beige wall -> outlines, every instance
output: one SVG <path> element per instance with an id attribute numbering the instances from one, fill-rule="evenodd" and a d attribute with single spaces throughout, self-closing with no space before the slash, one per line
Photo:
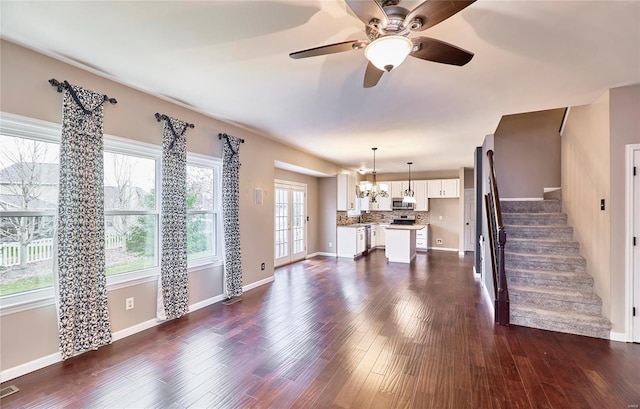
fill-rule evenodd
<path id="1" fill-rule="evenodd" d="M 560 174 L 560 140 L 559 131 L 565 108 L 503 116 L 494 134 L 494 158 L 500 198 L 542 198 L 544 189 L 548 187 L 559 187 L 561 183 Z"/>
<path id="2" fill-rule="evenodd" d="M 335 195 L 337 191 L 337 180 L 334 176 L 333 178 L 321 178 L 318 182 L 318 187 L 320 206 L 321 210 L 319 214 L 318 250 L 317 251 L 330 254 L 337 253 L 336 249 L 337 237 L 337 222 L 336 218 L 337 210 L 337 203 Z"/>
<path id="3" fill-rule="evenodd" d="M 600 200 L 604 198 L 606 203 L 610 203 L 610 169 L 609 92 L 606 93 L 591 105 L 571 107 L 567 119 L 562 137 L 562 183 L 563 211 L 567 213 L 569 225 L 574 228 L 574 239 L 580 242 L 580 253 L 587 261 L 588 272 L 594 279 L 594 290 L 603 300 L 603 314 L 611 319 L 610 266 L 610 227 L 611 207 L 607 206 L 605 211 L 600 211 Z"/>
<path id="4" fill-rule="evenodd" d="M 187 150 L 192 152 L 220 158 L 222 145 L 217 133 L 223 132 L 246 139 L 240 150 L 240 228 L 242 255 L 243 286 L 273 277 L 274 240 L 273 229 L 273 184 L 276 174 L 274 164 L 276 160 L 331 175 L 345 171 L 340 166 L 276 142 L 247 130 L 201 114 L 181 106 L 139 91 L 5 41 L 0 42 L 2 56 L 0 60 L 0 111 L 57 123 L 61 122 L 62 96 L 46 82 L 51 78 L 65 80 L 108 95 L 117 99 L 119 104 L 105 106 L 104 133 L 120 137 L 159 145 L 162 128 L 153 115 L 158 112 L 193 123 L 196 127 L 187 132 Z M 55 312 L 52 306 L 1 317 L 2 345 L 0 352 L 0 369 L 4 370 L 57 352 L 57 326 Z M 116 331 L 152 319 L 156 301 L 153 282 L 109 292 L 112 327 Z M 190 303 L 201 302 L 222 293 L 220 266 L 190 274 Z M 256 186 L 265 190 L 264 205 L 254 205 L 253 192 Z M 135 309 L 125 312 L 121 306 L 126 296 L 135 296 Z M 318 232 L 309 230 L 309 235 L 317 243 Z M 268 266 L 264 272 L 259 269 L 262 261 Z M 335 201 L 335 189 L 324 193 L 333 195 Z M 210 93 L 215 99 L 215 89 Z"/>
<path id="5" fill-rule="evenodd" d="M 474 169 L 472 168 L 464 168 L 464 182 L 463 189 L 467 189 L 474 188 L 475 185 L 474 180 Z"/>
<path id="6" fill-rule="evenodd" d="M 640 85 L 636 85 L 616 88 L 610 90 L 610 136 L 611 140 L 610 151 L 610 197 L 611 243 L 610 247 L 611 277 L 611 313 L 616 331 L 623 332 L 625 308 L 623 300 L 625 292 L 625 251 L 626 247 L 625 238 L 625 144 L 640 144 Z"/>
<path id="7" fill-rule="evenodd" d="M 460 216 L 459 205 L 460 199 L 456 198 L 448 198 L 446 199 L 429 199 L 429 216 L 428 247 L 435 249 L 442 248 L 459 250 L 460 224 Z M 438 238 L 443 239 L 443 244 L 435 244 Z"/>

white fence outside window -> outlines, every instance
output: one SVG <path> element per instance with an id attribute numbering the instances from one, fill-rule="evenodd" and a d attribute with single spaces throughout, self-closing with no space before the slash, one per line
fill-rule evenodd
<path id="1" fill-rule="evenodd" d="M 31 263 L 41 261 L 48 260 L 53 258 L 53 238 L 33 240 L 27 247 L 27 263 Z M 20 265 L 21 253 L 20 243 L 16 242 L 0 243 L 0 267 L 8 267 L 16 265 Z M 126 236 L 112 234 L 105 237 L 105 249 L 125 248 Z"/>

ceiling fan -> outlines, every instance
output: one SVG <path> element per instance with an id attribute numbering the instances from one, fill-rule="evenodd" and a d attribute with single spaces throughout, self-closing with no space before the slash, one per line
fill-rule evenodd
<path id="1" fill-rule="evenodd" d="M 365 28 L 368 39 L 364 41 L 354 40 L 322 46 L 295 52 L 288 54 L 292 58 L 297 59 L 330 54 L 347 51 L 363 49 L 369 62 L 366 69 L 363 86 L 367 89 L 376 85 L 385 71 L 389 72 L 401 64 L 408 55 L 425 60 L 447 64 L 462 66 L 472 59 L 473 53 L 439 40 L 427 37 L 407 38 L 412 31 L 421 31 L 434 26 L 459 12 L 476 1 L 474 0 L 426 0 L 410 11 L 398 5 L 400 0 L 344 0 L 354 13 L 365 23 Z"/>

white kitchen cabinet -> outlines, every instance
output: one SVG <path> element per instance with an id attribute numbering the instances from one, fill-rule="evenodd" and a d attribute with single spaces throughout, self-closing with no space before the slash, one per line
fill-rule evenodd
<path id="1" fill-rule="evenodd" d="M 378 227 L 379 227 L 377 241 L 377 246 L 380 247 L 384 247 L 386 244 L 386 228 L 390 225 L 388 224 L 379 224 Z"/>
<path id="2" fill-rule="evenodd" d="M 411 182 L 414 192 L 414 196 L 416 200 L 415 207 L 414 211 L 428 211 L 427 183 L 425 179 Z"/>
<path id="3" fill-rule="evenodd" d="M 372 250 L 378 246 L 378 241 L 379 229 L 380 231 L 379 225 L 375 224 L 371 226 L 371 241 L 370 246 Z"/>
<path id="4" fill-rule="evenodd" d="M 365 251 L 366 242 L 366 238 L 365 237 L 366 231 L 364 227 L 360 227 L 356 228 L 356 255 L 360 254 Z"/>
<path id="5" fill-rule="evenodd" d="M 361 198 L 357 198 L 359 205 L 357 210 L 369 212 L 370 210 L 374 210 L 370 201 L 369 197 L 365 197 Z"/>
<path id="6" fill-rule="evenodd" d="M 337 211 L 350 211 L 357 210 L 358 205 L 357 200 L 357 186 L 355 177 L 349 174 L 339 174 L 337 177 Z"/>
<path id="7" fill-rule="evenodd" d="M 338 257 L 342 257 L 353 258 L 361 254 L 365 249 L 366 242 L 365 241 L 365 227 L 343 226 L 337 226 L 337 253 Z"/>
<path id="8" fill-rule="evenodd" d="M 426 225 L 425 228 L 421 230 L 416 231 L 416 249 L 426 251 L 428 247 L 428 228 Z"/>
<path id="9" fill-rule="evenodd" d="M 390 196 L 386 197 L 378 196 L 375 203 L 371 203 L 370 206 L 370 210 L 381 211 L 391 211 L 391 198 Z"/>
<path id="10" fill-rule="evenodd" d="M 397 198 L 405 196 L 404 195 L 404 190 L 406 190 L 407 186 L 407 181 L 390 181 L 392 182 L 387 182 L 390 184 L 391 188 L 391 192 L 390 196 L 393 198 Z"/>
<path id="11" fill-rule="evenodd" d="M 428 198 L 459 198 L 459 179 L 439 179 L 437 180 L 429 180 L 427 186 L 427 190 Z"/>

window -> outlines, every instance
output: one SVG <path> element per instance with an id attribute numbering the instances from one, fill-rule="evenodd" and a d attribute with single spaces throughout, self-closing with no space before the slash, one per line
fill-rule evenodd
<path id="1" fill-rule="evenodd" d="M 44 290 L 52 295 L 54 263 L 55 232 L 59 177 L 59 147 L 51 133 L 43 132 L 39 135 L 23 135 L 20 128 L 3 120 L 0 132 L 0 207 L 0 297 L 9 296 L 14 297 L 20 293 Z"/>
<path id="2" fill-rule="evenodd" d="M 105 269 L 107 276 L 143 270 L 158 266 L 158 224 L 159 215 L 157 210 L 156 187 L 158 161 L 156 157 L 143 157 L 106 150 L 104 154 L 104 197 L 105 219 Z"/>
<path id="3" fill-rule="evenodd" d="M 219 259 L 220 250 L 217 238 L 217 232 L 222 229 L 219 225 L 219 199 L 215 192 L 220 191 L 219 173 L 220 167 L 219 162 L 194 154 L 188 154 L 187 177 L 187 250 L 188 264 L 191 266 L 215 261 Z"/>
<path id="4" fill-rule="evenodd" d="M 28 308 L 40 300 L 51 302 L 53 295 L 56 240 L 55 233 L 58 196 L 60 126 L 51 123 L 0 113 L 0 303 L 2 307 L 24 305 Z M 139 278 L 156 277 L 159 271 L 160 245 L 160 217 L 161 147 L 104 135 L 104 150 L 105 265 L 108 285 L 133 282 Z M 187 247 L 189 268 L 221 261 L 220 183 L 221 161 L 210 157 L 187 153 Z"/>

